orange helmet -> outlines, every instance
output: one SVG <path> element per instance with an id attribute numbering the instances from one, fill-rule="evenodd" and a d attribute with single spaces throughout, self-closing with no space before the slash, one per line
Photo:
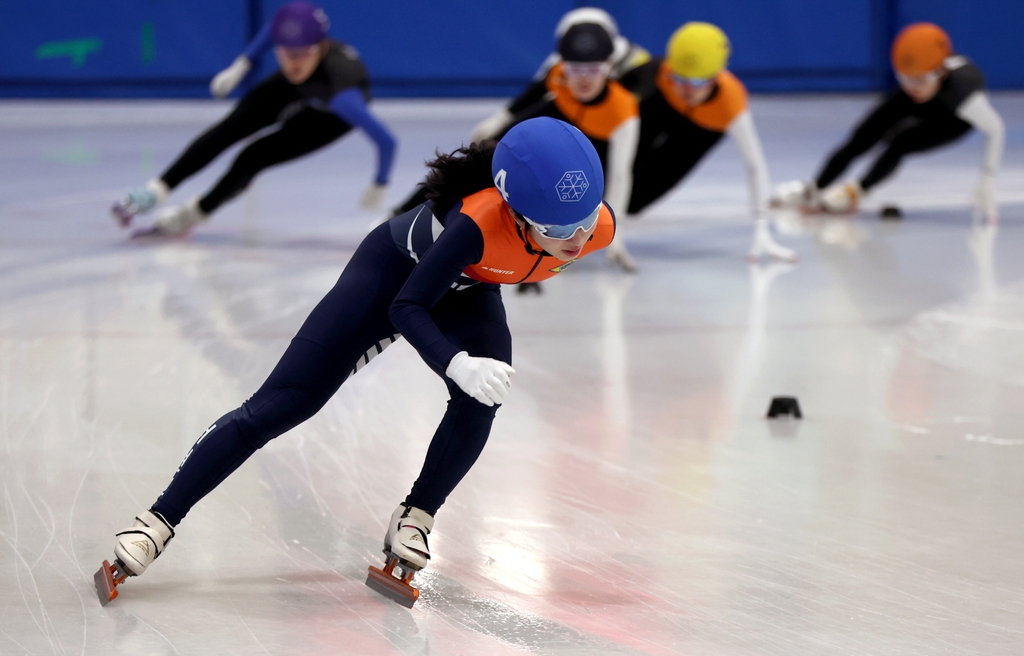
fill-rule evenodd
<path id="1" fill-rule="evenodd" d="M 892 45 L 891 58 L 893 68 L 897 73 L 907 76 L 919 76 L 940 67 L 945 59 L 952 54 L 952 44 L 946 32 L 933 23 L 922 22 L 909 25 L 898 34 Z"/>

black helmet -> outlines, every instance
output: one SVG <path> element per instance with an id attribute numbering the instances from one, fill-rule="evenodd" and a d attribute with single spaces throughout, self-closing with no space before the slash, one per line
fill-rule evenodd
<path id="1" fill-rule="evenodd" d="M 561 38 L 558 45 L 558 51 L 563 60 L 567 62 L 600 62 L 607 61 L 612 54 L 614 49 L 612 39 L 604 27 L 594 23 L 580 23 L 569 28 Z"/>

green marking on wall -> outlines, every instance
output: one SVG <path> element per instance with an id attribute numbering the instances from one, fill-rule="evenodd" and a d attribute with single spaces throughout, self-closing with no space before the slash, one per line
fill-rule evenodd
<path id="1" fill-rule="evenodd" d="M 52 59 L 66 57 L 70 57 L 73 67 L 77 68 L 83 66 L 88 55 L 99 51 L 102 46 L 102 40 L 95 38 L 82 38 L 69 40 L 44 43 L 35 50 L 35 59 Z"/>
<path id="2" fill-rule="evenodd" d="M 144 174 L 148 174 L 153 172 L 155 168 L 155 164 L 154 149 L 152 145 L 146 144 L 142 149 L 141 154 L 140 171 Z"/>
<path id="3" fill-rule="evenodd" d="M 142 24 L 140 31 L 140 51 L 141 61 L 145 64 L 149 64 L 154 60 L 156 55 L 155 46 L 155 30 L 153 22 L 146 22 Z"/>
<path id="4" fill-rule="evenodd" d="M 84 142 L 78 141 L 79 142 L 68 143 L 58 147 L 50 149 L 42 153 L 43 160 L 57 162 L 74 166 L 88 166 L 95 165 L 99 160 L 99 153 Z"/>

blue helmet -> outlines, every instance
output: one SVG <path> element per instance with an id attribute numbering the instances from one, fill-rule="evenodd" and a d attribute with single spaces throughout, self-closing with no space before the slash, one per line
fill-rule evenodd
<path id="1" fill-rule="evenodd" d="M 584 134 L 568 123 L 548 117 L 525 120 L 511 128 L 496 146 L 492 162 L 492 174 L 496 186 L 510 207 L 532 223 L 544 226 L 574 226 L 592 222 L 587 219 L 594 217 L 600 208 L 604 191 L 603 169 L 595 148 Z"/>

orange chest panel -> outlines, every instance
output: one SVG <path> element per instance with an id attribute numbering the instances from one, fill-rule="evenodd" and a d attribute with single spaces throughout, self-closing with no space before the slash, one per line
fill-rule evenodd
<path id="1" fill-rule="evenodd" d="M 660 92 L 671 107 L 700 127 L 717 132 L 724 132 L 737 116 L 747 108 L 747 92 L 742 83 L 732 74 L 726 70 L 721 71 L 716 77 L 717 90 L 709 101 L 692 107 L 680 96 L 672 79 L 672 73 L 667 63 L 663 62 L 658 72 L 656 84 Z"/>
<path id="2" fill-rule="evenodd" d="M 518 231 L 514 218 L 497 189 L 491 188 L 476 193 L 464 199 L 461 212 L 477 224 L 483 236 L 484 250 L 480 261 L 467 267 L 464 273 L 469 278 L 482 282 L 500 284 L 513 284 L 523 282 L 537 282 L 551 278 L 573 264 L 543 253 L 541 248 L 523 232 Z M 607 246 L 614 236 L 615 226 L 613 215 L 605 204 L 602 208 L 596 231 L 584 247 L 580 257 Z"/>
<path id="3" fill-rule="evenodd" d="M 639 116 L 639 107 L 637 99 L 616 81 L 608 81 L 605 97 L 597 104 L 585 104 L 577 100 L 566 85 L 563 70 L 563 64 L 558 64 L 552 68 L 547 77 L 545 83 L 548 90 L 553 96 L 554 105 L 571 123 L 590 138 L 608 141 L 617 128 L 628 120 Z"/>

